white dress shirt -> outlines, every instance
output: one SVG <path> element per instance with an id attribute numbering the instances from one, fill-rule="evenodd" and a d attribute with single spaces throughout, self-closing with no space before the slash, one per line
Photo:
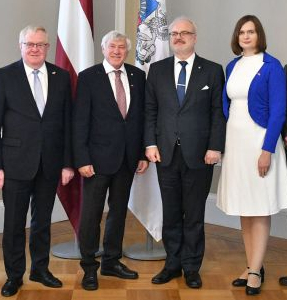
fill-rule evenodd
<path id="1" fill-rule="evenodd" d="M 127 113 L 130 105 L 130 90 L 129 83 L 126 70 L 123 63 L 123 65 L 117 70 L 121 70 L 121 78 L 125 92 L 126 96 L 126 101 Z M 115 79 L 115 75 L 114 71 L 116 71 L 116 69 L 112 66 L 110 65 L 106 59 L 104 59 L 103 64 L 105 71 L 108 75 L 112 88 L 112 89 L 116 100 L 116 94 Z"/>
<path id="2" fill-rule="evenodd" d="M 195 57 L 195 53 L 193 53 L 189 58 L 185 60 L 187 63 L 186 68 L 185 66 L 186 72 L 186 80 L 185 91 L 186 91 L 191 74 L 192 69 Z M 175 56 L 174 59 L 174 72 L 175 82 L 175 86 L 177 86 L 178 79 L 180 71 L 181 71 L 182 67 L 180 63 L 181 60 Z"/>
<path id="3" fill-rule="evenodd" d="M 42 87 L 44 98 L 45 104 L 47 100 L 48 90 L 48 76 L 47 69 L 45 63 L 38 69 L 39 71 L 38 76 L 40 80 Z M 24 66 L 25 70 L 29 83 L 30 87 L 34 97 L 35 97 L 34 92 L 34 74 L 32 73 L 34 70 L 34 69 L 30 67 L 24 62 Z"/>

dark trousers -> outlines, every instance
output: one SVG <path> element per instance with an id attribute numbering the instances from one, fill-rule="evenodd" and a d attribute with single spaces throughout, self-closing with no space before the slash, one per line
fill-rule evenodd
<path id="1" fill-rule="evenodd" d="M 169 166 L 163 167 L 157 164 L 157 170 L 163 205 L 163 223 L 162 236 L 164 245 L 167 255 L 165 267 L 171 270 L 198 271 L 202 263 L 205 248 L 204 217 L 206 200 L 210 189 L 213 171 L 213 166 L 206 166 L 206 168 L 196 169 L 189 169 L 186 164 L 183 158 L 180 146 L 176 145 L 174 151 L 172 162 Z"/>
<path id="2" fill-rule="evenodd" d="M 16 180 L 5 178 L 3 190 L 3 200 L 5 208 L 3 240 L 3 245 L 4 263 L 8 279 L 18 279 L 22 278 L 26 268 L 25 246 L 26 242 L 25 231 L 26 219 L 30 201 L 31 201 L 31 220 L 29 246 L 32 264 L 31 265 L 31 271 L 42 271 L 47 269 L 49 262 L 50 240 L 50 232 L 51 216 L 55 199 L 56 191 L 58 180 L 49 180 L 45 178 L 41 167 L 33 180 Z"/>
<path id="3" fill-rule="evenodd" d="M 117 262 L 122 256 L 122 243 L 124 234 L 125 222 L 129 197 L 134 174 L 130 170 L 126 162 L 124 162 L 119 170 L 115 174 L 109 175 L 101 175 L 95 170 L 96 174 L 90 178 L 84 178 L 83 195 L 83 203 L 82 207 L 79 234 L 80 251 L 82 256 L 81 265 L 84 271 L 98 269 L 100 263 L 95 260 L 95 253 L 99 250 L 100 232 L 100 227 L 107 191 L 109 191 L 108 201 L 109 209 L 106 221 L 103 242 L 104 252 L 102 256 L 102 266 L 108 266 Z"/>

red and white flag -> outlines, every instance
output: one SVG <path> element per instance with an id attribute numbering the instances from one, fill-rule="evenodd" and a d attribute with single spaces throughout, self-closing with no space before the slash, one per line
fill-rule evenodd
<path id="1" fill-rule="evenodd" d="M 58 24 L 58 32 L 56 53 L 55 64 L 69 71 L 71 77 L 73 96 L 75 96 L 76 85 L 78 73 L 94 64 L 94 51 L 93 28 L 93 0 L 60 0 Z M 59 198 L 76 233 L 78 232 L 79 220 L 81 208 L 82 196 L 82 181 L 78 172 L 76 172 L 75 176 L 71 182 L 66 186 L 59 184 L 57 192 Z"/>
<path id="2" fill-rule="evenodd" d="M 140 0 L 140 9 L 138 17 L 136 56 L 135 65 L 148 73 L 150 63 L 163 59 L 169 56 L 168 29 L 166 15 L 166 9 L 165 0 Z M 131 195 L 129 203 L 129 208 L 146 229 L 157 242 L 162 239 L 162 205 L 155 164 L 151 163 L 146 173 L 142 176 L 135 176 L 131 191 Z"/>

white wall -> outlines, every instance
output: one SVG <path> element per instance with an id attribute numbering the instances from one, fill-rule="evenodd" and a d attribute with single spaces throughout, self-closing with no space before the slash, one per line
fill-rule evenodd
<path id="1" fill-rule="evenodd" d="M 220 63 L 225 67 L 227 63 L 234 55 L 230 48 L 231 36 L 236 23 L 241 16 L 248 14 L 254 14 L 261 20 L 267 36 L 267 42 L 268 46 L 267 51 L 277 57 L 283 64 L 287 64 L 287 38 L 286 34 L 287 30 L 287 0 L 193 0 L 180 0 L 176 1 L 170 0 L 166 0 L 168 17 L 170 23 L 174 18 L 183 14 L 193 19 L 196 23 L 198 27 L 198 42 L 196 48 L 197 53 L 202 56 Z"/>
<path id="2" fill-rule="evenodd" d="M 47 60 L 54 63 L 55 57 L 55 53 L 57 33 L 58 13 L 60 0 L 0 0 L 0 39 L 1 43 L 0 52 L 0 67 L 1 67 L 19 59 L 20 57 L 18 42 L 20 30 L 29 24 L 43 25 L 47 30 L 49 34 L 51 47 L 47 59 Z M 115 0 L 93 0 L 94 12 L 94 26 L 95 48 L 95 61 L 98 62 L 102 60 L 102 55 L 100 45 L 101 37 L 107 32 L 115 28 Z"/>

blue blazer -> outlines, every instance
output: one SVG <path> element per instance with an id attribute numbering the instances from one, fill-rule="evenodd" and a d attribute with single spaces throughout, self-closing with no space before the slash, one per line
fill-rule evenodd
<path id="1" fill-rule="evenodd" d="M 253 79 L 249 88 L 248 95 L 248 110 L 251 117 L 256 123 L 266 129 L 265 139 L 262 148 L 264 150 L 274 153 L 279 135 L 280 135 L 286 116 L 286 77 L 282 65 L 277 59 L 265 52 L 263 58 L 264 64 Z M 226 88 L 229 77 L 236 63 L 242 56 L 240 56 L 231 61 L 226 68 L 226 81 L 223 92 L 223 111 L 226 118 L 228 120 L 229 112 L 230 100 L 227 95 Z"/>

